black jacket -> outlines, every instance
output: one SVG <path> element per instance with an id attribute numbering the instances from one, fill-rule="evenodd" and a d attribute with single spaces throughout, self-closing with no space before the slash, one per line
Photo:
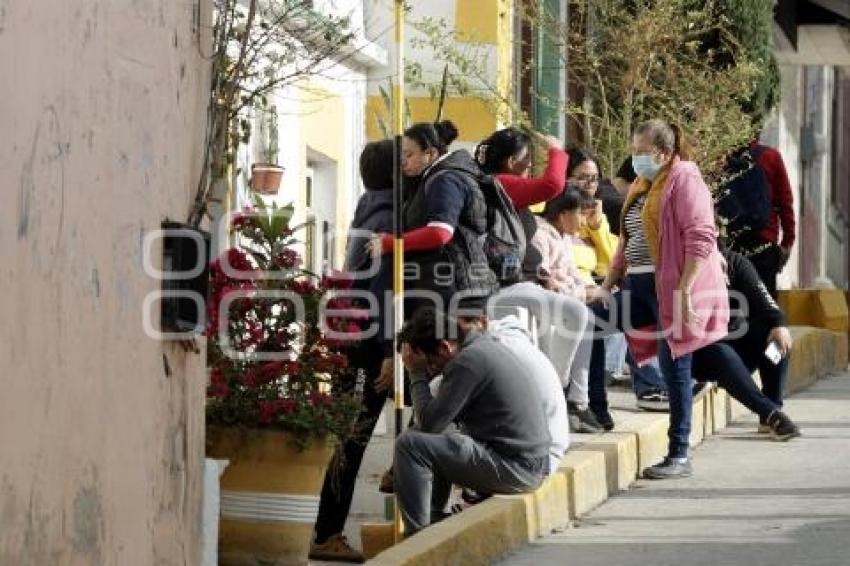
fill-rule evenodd
<path id="1" fill-rule="evenodd" d="M 773 328 L 785 325 L 785 317 L 778 305 L 771 296 L 751 262 L 745 256 L 733 251 L 727 251 L 723 254 L 727 262 L 728 290 L 738 292 L 746 299 L 747 305 L 745 313 L 736 314 L 742 307 L 741 302 L 734 293 L 730 293 L 730 304 L 731 314 L 729 324 L 730 333 L 738 329 L 747 322 L 758 325 L 764 328 Z"/>
<path id="2" fill-rule="evenodd" d="M 414 289 L 425 289 L 438 292 L 445 298 L 458 291 L 466 291 L 474 295 L 488 296 L 498 290 L 498 284 L 495 274 L 490 270 L 483 246 L 487 225 L 487 207 L 479 182 L 482 172 L 467 150 L 457 150 L 443 158 L 423 175 L 417 188 L 405 207 L 405 232 L 428 225 L 428 212 L 426 204 L 426 196 L 435 191 L 445 190 L 449 184 L 461 189 L 465 196 L 463 208 L 452 238 L 446 245 L 439 249 L 408 253 L 405 258 L 406 264 L 415 264 L 419 276 L 409 279 L 409 286 Z M 453 267 L 453 277 L 445 277 L 445 268 L 440 265 Z"/>

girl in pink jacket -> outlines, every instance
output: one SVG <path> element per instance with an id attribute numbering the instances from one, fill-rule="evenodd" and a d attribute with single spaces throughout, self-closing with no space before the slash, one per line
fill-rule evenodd
<path id="1" fill-rule="evenodd" d="M 581 204 L 589 199 L 573 188 L 569 188 L 560 195 L 547 202 L 541 215 L 535 217 L 537 229 L 530 243 L 540 253 L 542 260 L 538 270 L 538 279 L 546 289 L 572 296 L 584 302 L 586 295 L 586 287 L 593 286 L 593 281 L 586 281 L 574 261 L 571 239 L 571 234 L 578 232 L 582 222 Z"/>
<path id="2" fill-rule="evenodd" d="M 687 161 L 688 152 L 678 128 L 660 120 L 651 120 L 640 125 L 634 132 L 632 162 L 638 176 L 625 202 L 622 215 L 621 239 L 608 276 L 593 300 L 602 301 L 594 306 L 598 326 L 605 328 L 605 322 L 628 333 L 633 356 L 640 364 L 657 353 L 669 393 L 670 419 L 668 455 L 661 463 L 644 470 L 644 477 L 654 479 L 690 476 L 691 466 L 688 455 L 692 402 L 691 353 L 726 336 L 729 313 L 728 298 L 722 261 L 716 242 L 717 233 L 711 196 L 695 163 Z M 591 405 L 604 403 L 604 399 L 594 398 L 594 361 L 591 365 Z M 600 340 L 595 340 L 593 358 L 605 353 Z M 621 289 L 609 298 L 606 294 L 616 286 Z M 649 334 L 647 327 L 658 332 Z"/>

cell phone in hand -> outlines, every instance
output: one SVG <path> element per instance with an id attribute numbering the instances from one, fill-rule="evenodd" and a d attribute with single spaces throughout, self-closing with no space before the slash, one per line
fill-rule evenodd
<path id="1" fill-rule="evenodd" d="M 775 341 L 771 341 L 766 349 L 764 354 L 772 363 L 776 365 L 782 360 L 783 356 L 781 351 Z"/>

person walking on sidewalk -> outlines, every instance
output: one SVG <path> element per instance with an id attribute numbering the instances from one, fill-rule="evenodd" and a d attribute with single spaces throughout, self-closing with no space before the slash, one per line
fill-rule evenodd
<path id="1" fill-rule="evenodd" d="M 418 427 L 405 430 L 396 440 L 394 456 L 395 491 L 407 535 L 411 535 L 444 517 L 452 484 L 486 494 L 508 494 L 529 492 L 539 487 L 549 470 L 549 451 L 551 442 L 538 390 L 519 377 L 526 370 L 514 353 L 490 333 L 474 331 L 464 332 L 455 319 L 430 307 L 424 307 L 415 314 L 399 334 L 403 360 L 411 376 L 411 392 Z M 430 375 L 443 373 L 443 380 L 436 395 L 432 395 L 429 385 Z M 455 421 L 461 431 L 448 432 L 447 428 Z"/>
<path id="2" fill-rule="evenodd" d="M 748 259 L 737 252 L 728 251 L 723 254 L 727 263 L 730 309 L 729 335 L 726 339 L 699 349 L 693 355 L 693 377 L 699 381 L 715 381 L 734 398 L 759 416 L 759 432 L 768 432 L 777 440 L 784 441 L 800 435 L 799 429 L 782 410 L 782 396 L 788 365 L 788 354 L 792 346 L 790 331 L 785 325 L 783 314 Z M 758 369 L 762 382 L 762 390 L 757 389 L 751 374 Z M 777 357 L 770 359 L 766 353 L 767 348 L 775 348 Z"/>
<path id="3" fill-rule="evenodd" d="M 632 163 L 638 175 L 624 206 L 622 236 L 609 273 L 599 290 L 598 299 L 602 302 L 594 307 L 600 330 L 600 339 L 594 340 L 594 361 L 592 371 L 604 371 L 604 348 L 601 336 L 613 328 L 626 331 L 634 347 L 647 333 L 635 331 L 649 327 L 660 331 L 638 349 L 632 348 L 637 363 L 642 363 L 657 353 L 669 395 L 670 415 L 668 454 L 661 463 L 644 470 L 644 477 L 661 479 L 691 475 L 691 462 L 688 454 L 692 407 L 691 369 L 693 352 L 724 337 L 728 331 L 729 307 L 721 256 L 717 246 L 717 234 L 711 196 L 695 163 L 688 161 L 689 149 L 679 128 L 661 120 L 650 120 L 639 125 L 634 134 Z M 608 412 L 603 388 L 601 399 L 591 390 L 591 406 Z M 623 290 L 610 297 L 607 293 L 620 283 Z M 624 302 L 627 307 L 628 321 L 623 312 Z"/>
<path id="4" fill-rule="evenodd" d="M 529 207 L 556 198 L 564 189 L 568 158 L 559 141 L 551 136 L 541 136 L 549 154 L 546 168 L 541 177 L 528 177 L 531 160 L 531 136 L 516 128 L 505 128 L 495 132 L 479 144 L 475 152 L 477 161 L 486 174 L 495 175 L 517 210 L 525 233 L 526 251 L 522 266 L 523 280 L 503 287 L 492 299 L 490 309 L 495 315 L 497 307 L 523 307 L 533 314 L 539 325 L 539 345 L 554 365 L 563 385 L 568 391 L 572 431 L 594 433 L 602 432 L 602 428 L 588 408 L 588 371 L 591 348 L 589 337 L 592 329 L 588 308 L 581 299 L 544 288 L 540 279 L 542 258 L 539 251 L 531 243 L 537 231 L 537 222 Z"/>

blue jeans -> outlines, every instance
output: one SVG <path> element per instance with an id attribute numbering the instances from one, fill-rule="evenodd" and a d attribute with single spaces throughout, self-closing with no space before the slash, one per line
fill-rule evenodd
<path id="1" fill-rule="evenodd" d="M 618 374 L 622 372 L 624 364 L 627 360 L 628 351 L 625 336 L 621 333 L 616 333 L 605 337 L 605 350 L 606 354 L 605 365 L 605 371 L 614 374 Z"/>
<path id="2" fill-rule="evenodd" d="M 658 324 L 658 307 L 654 274 L 626 275 L 621 289 L 613 295 L 609 304 L 595 303 L 592 308 L 596 323 L 596 328 L 590 367 L 589 384 L 590 405 L 594 412 L 607 411 L 608 407 L 604 373 L 605 353 L 604 336 L 613 332 L 631 330 Z M 666 385 L 670 401 L 670 419 L 668 457 L 685 457 L 688 453 L 692 411 L 691 354 L 673 359 L 666 339 L 658 338 L 659 366 Z"/>

